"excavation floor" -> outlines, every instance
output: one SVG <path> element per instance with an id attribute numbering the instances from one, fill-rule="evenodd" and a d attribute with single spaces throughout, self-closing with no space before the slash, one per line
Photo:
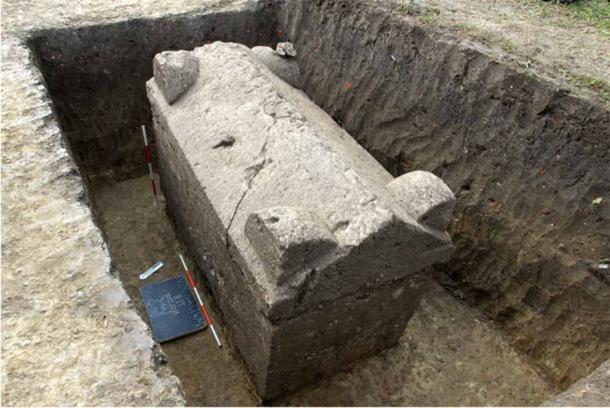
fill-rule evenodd
<path id="1" fill-rule="evenodd" d="M 539 403 L 556 393 L 502 337 L 484 317 L 434 284 L 413 317 L 398 346 L 379 355 L 357 363 L 348 371 L 325 380 L 276 403 L 292 405 L 527 405 Z M 92 186 L 92 191 L 98 216 L 107 240 L 116 271 L 139 313 L 147 320 L 138 287 L 181 273 L 177 252 L 183 251 L 165 211 L 162 198 L 155 202 L 152 195 L 148 177 L 143 177 L 109 185 Z M 159 358 L 156 364 L 168 364 L 182 382 L 188 403 L 194 405 L 249 405 L 257 403 L 244 369 L 229 347 L 217 349 L 208 331 L 204 331 L 162 345 L 167 361 Z M 137 276 L 159 259 L 166 263 L 165 267 L 143 283 Z"/>

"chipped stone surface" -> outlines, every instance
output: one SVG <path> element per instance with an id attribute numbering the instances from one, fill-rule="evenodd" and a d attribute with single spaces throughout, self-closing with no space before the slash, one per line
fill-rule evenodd
<path id="1" fill-rule="evenodd" d="M 168 104 L 175 102 L 182 94 L 186 92 L 196 79 L 199 72 L 199 67 L 198 60 L 189 53 L 185 51 L 165 51 L 156 55 L 153 61 L 153 74 L 155 81 L 165 98 Z"/>
<path id="2" fill-rule="evenodd" d="M 280 285 L 301 269 L 303 264 L 310 265 L 317 260 L 321 259 L 336 249 L 338 244 L 335 237 L 328 227 L 315 214 L 300 207 L 272 207 L 251 213 L 245 226 L 245 232 L 251 244 L 262 259 L 266 264 L 266 268 L 274 274 L 274 278 Z"/>
<path id="3" fill-rule="evenodd" d="M 265 399 L 281 395 L 322 375 L 329 375 L 348 362 L 396 344 L 417 303 L 420 283 L 407 279 L 433 263 L 446 261 L 454 248 L 445 230 L 448 206 L 436 211 L 446 201 L 453 204 L 451 191 L 435 176 L 406 179 L 424 184 L 422 190 L 449 192 L 449 197 L 429 194 L 414 204 L 402 190 L 388 187 L 397 181 L 325 113 L 302 93 L 277 78 L 244 45 L 218 42 L 193 50 L 203 71 L 188 93 L 175 105 L 168 105 L 154 79 L 146 83 L 157 137 L 162 185 L 170 211 L 201 264 L 208 249 L 219 275 L 210 278 L 216 299 L 257 384 L 258 393 Z M 224 149 L 214 149 L 219 134 L 232 134 L 234 143 Z M 429 225 L 414 220 L 422 212 L 430 216 Z M 402 288 L 397 297 L 389 295 Z"/>

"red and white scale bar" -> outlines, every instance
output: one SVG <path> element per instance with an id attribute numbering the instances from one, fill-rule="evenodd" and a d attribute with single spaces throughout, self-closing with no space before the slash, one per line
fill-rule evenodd
<path id="1" fill-rule="evenodd" d="M 151 182 L 152 190 L 154 195 L 157 196 L 157 190 L 154 175 L 152 163 L 152 153 L 149 146 L 145 125 L 141 125 L 144 141 L 144 150 L 149 171 Z"/>
<path id="2" fill-rule="evenodd" d="M 179 257 L 183 266 L 188 281 L 196 296 L 200 306 L 200 308 L 205 318 L 207 323 L 210 328 L 214 338 L 219 348 L 221 348 L 222 344 L 215 330 L 214 326 L 207 310 L 197 289 L 195 280 L 193 278 L 191 273 L 188 269 L 183 257 L 180 253 Z"/>

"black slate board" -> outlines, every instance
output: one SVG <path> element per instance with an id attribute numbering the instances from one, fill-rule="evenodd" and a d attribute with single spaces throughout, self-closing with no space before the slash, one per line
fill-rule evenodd
<path id="1" fill-rule="evenodd" d="M 206 325 L 198 305 L 184 276 L 172 278 L 139 289 L 142 296 L 155 339 L 159 342 L 165 342 L 204 329 Z"/>

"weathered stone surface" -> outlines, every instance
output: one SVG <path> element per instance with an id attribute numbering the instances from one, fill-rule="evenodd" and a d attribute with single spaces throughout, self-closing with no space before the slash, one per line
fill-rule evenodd
<path id="1" fill-rule="evenodd" d="M 443 231 L 448 227 L 455 205 L 455 197 L 453 193 L 445 183 L 432 173 L 424 171 L 414 171 L 405 174 L 397 178 L 388 184 L 388 188 L 405 201 L 409 203 L 410 212 L 417 221 L 432 228 Z"/>
<path id="2" fill-rule="evenodd" d="M 252 48 L 253 53 L 276 75 L 297 89 L 302 89 L 302 83 L 300 70 L 296 59 L 283 57 L 271 48 L 266 46 L 257 46 Z"/>
<path id="3" fill-rule="evenodd" d="M 205 258 L 210 258 L 213 270 L 208 277 L 236 344 L 254 376 L 259 393 L 265 398 L 275 397 L 323 374 L 331 373 L 352 360 L 396 343 L 420 295 L 420 278 L 412 276 L 432 263 L 447 260 L 453 248 L 445 229 L 432 229 L 414 219 L 423 213 L 436 215 L 437 195 L 432 197 L 427 211 L 422 200 L 414 207 L 400 189 L 391 188 L 396 181 L 361 147 L 326 114 L 302 93 L 280 80 L 244 45 L 216 43 L 195 49 L 192 53 L 199 61 L 201 73 L 179 105 L 168 105 L 154 80 L 147 83 L 159 149 L 160 172 L 168 206 L 186 240 L 202 266 Z M 439 178 L 429 177 L 424 180 L 430 192 L 447 189 Z M 446 221 L 430 219 L 431 225 L 440 226 Z"/>
<path id="4" fill-rule="evenodd" d="M 274 207 L 255 212 L 250 215 L 245 227 L 246 234 L 261 259 L 272 276 L 280 284 L 298 272 L 305 273 L 317 266 L 314 262 L 321 260 L 332 251 L 337 248 L 337 242 L 334 236 L 327 226 L 315 214 L 297 207 Z"/>
<path id="5" fill-rule="evenodd" d="M 193 83 L 196 79 L 199 72 L 198 60 L 187 51 L 166 51 L 155 55 L 153 62 L 153 75 L 156 83 L 168 103 L 171 104 L 177 100 Z"/>

